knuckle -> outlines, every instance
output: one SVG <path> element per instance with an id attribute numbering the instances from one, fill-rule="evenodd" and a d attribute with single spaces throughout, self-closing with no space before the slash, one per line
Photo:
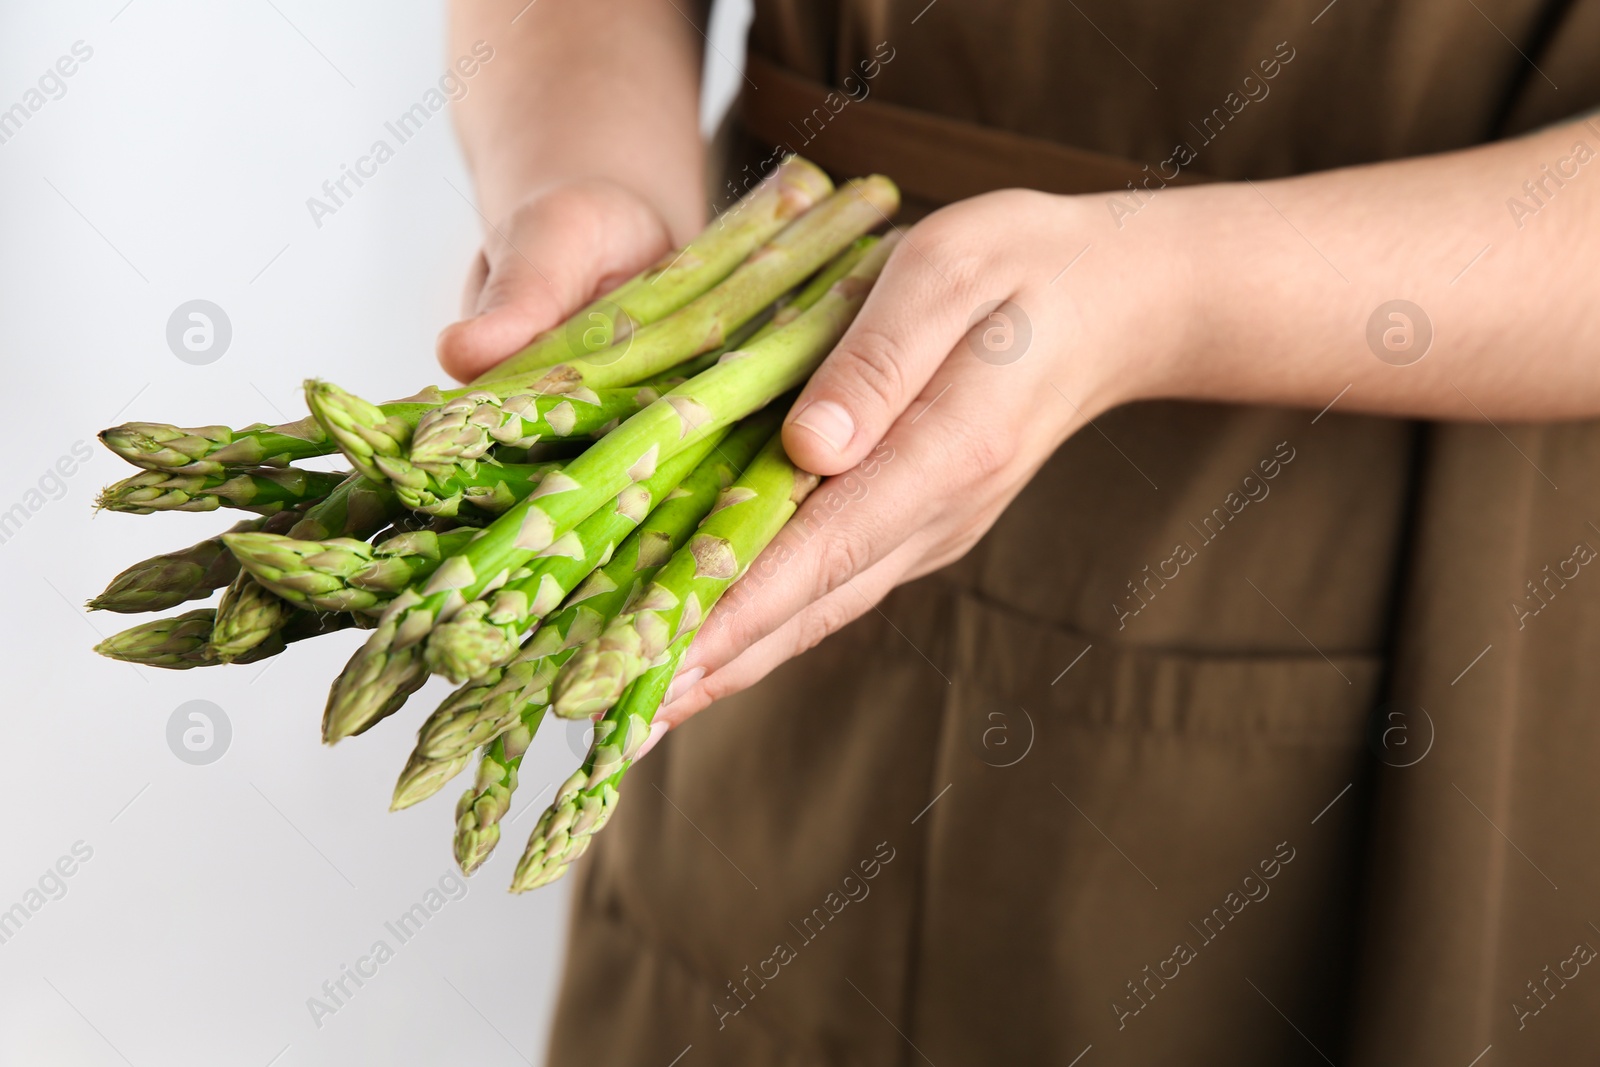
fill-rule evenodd
<path id="1" fill-rule="evenodd" d="M 902 400 L 906 386 L 905 353 L 902 345 L 886 332 L 870 326 L 864 326 L 851 340 L 849 347 L 837 353 L 836 382 L 855 399 L 876 403 L 892 409 Z"/>
<path id="2" fill-rule="evenodd" d="M 934 285 L 945 291 L 965 296 L 975 292 L 980 282 L 990 271 L 989 255 L 977 239 L 971 209 L 954 210 L 947 208 L 930 216 L 911 230 L 906 239 L 906 248 L 898 249 L 897 253 L 904 251 L 921 264 Z"/>
<path id="3" fill-rule="evenodd" d="M 868 610 L 859 598 L 853 598 L 854 604 L 833 598 L 819 602 L 799 619 L 793 648 L 789 655 L 798 655 L 816 647 L 829 637 L 842 630 Z"/>
<path id="4" fill-rule="evenodd" d="M 866 568 L 871 562 L 868 546 L 863 542 L 849 536 L 824 537 L 819 547 L 819 558 L 816 584 L 813 595 L 819 599 L 847 582 Z"/>
<path id="5" fill-rule="evenodd" d="M 718 671 L 708 675 L 697 684 L 698 695 L 692 689 L 689 695 L 700 697 L 693 702 L 699 708 L 731 696 L 745 688 L 747 683 L 740 679 L 730 677 L 731 672 Z"/>
<path id="6" fill-rule="evenodd" d="M 794 654 L 797 655 L 813 649 L 834 633 L 843 625 L 843 621 L 834 617 L 834 613 L 818 611 L 808 615 L 799 622 L 795 640 Z"/>
<path id="7" fill-rule="evenodd" d="M 1018 451 L 1014 433 L 1009 427 L 997 424 L 992 426 L 963 426 L 956 430 L 959 442 L 959 454 L 977 481 L 998 476 L 1007 471 Z"/>

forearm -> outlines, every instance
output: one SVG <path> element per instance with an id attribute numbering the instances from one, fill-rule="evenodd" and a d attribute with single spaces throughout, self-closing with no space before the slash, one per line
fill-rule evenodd
<path id="1" fill-rule="evenodd" d="M 1180 322 L 1154 354 L 1137 389 L 1145 394 L 1322 408 L 1347 388 L 1338 409 L 1440 419 L 1548 420 L 1600 416 L 1600 308 L 1594 298 L 1600 255 L 1600 124 L 1573 123 L 1532 136 L 1461 152 L 1276 181 L 1166 190 L 1093 238 L 1112 254 L 1149 257 L 1164 245 L 1179 264 L 1171 278 L 1182 291 Z M 1397 299 L 1409 300 L 1423 310 L 1407 348 L 1406 320 L 1380 316 L 1375 347 L 1368 342 L 1368 324 L 1381 305 Z M 1419 360 L 1420 342 L 1431 321 L 1432 345 Z M 1163 299 L 1147 293 L 1134 301 Z"/>
<path id="2" fill-rule="evenodd" d="M 564 180 L 597 176 L 632 190 L 659 211 L 680 243 L 698 231 L 704 217 L 703 150 L 698 125 L 702 37 L 686 16 L 700 17 L 702 4 L 686 0 L 612 0 L 453 0 L 451 11 L 452 55 L 465 54 L 481 39 L 495 49 L 495 61 L 485 66 L 469 94 L 455 105 L 455 123 L 477 182 L 480 207 L 488 219 L 504 219 L 531 191 Z"/>

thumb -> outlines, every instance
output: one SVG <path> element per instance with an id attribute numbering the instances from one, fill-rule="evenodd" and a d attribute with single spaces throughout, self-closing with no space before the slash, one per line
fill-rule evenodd
<path id="1" fill-rule="evenodd" d="M 809 381 L 789 413 L 784 428 L 784 447 L 795 464 L 816 475 L 832 476 L 852 469 L 876 447 L 902 412 L 915 399 L 966 332 L 967 302 L 953 297 L 960 289 L 922 257 L 909 237 L 897 246 L 852 325 Z"/>
<path id="2" fill-rule="evenodd" d="M 463 319 L 442 330 L 437 343 L 438 359 L 446 371 L 459 380 L 469 381 L 529 344 L 537 334 L 557 325 L 589 300 L 660 258 L 671 247 L 668 229 L 657 213 L 636 195 L 615 186 L 593 183 L 563 187 L 536 197 L 517 209 L 506 223 L 490 228 L 466 293 Z"/>

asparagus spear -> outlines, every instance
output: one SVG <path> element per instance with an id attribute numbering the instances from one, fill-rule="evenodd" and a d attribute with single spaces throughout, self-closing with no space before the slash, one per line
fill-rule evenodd
<path id="1" fill-rule="evenodd" d="M 496 668 L 480 687 L 466 686 L 441 706 L 419 731 L 418 742 L 397 780 L 390 810 L 402 810 L 432 796 L 467 765 L 476 749 L 488 745 L 520 721 L 532 731 L 548 702 L 550 682 L 571 653 L 571 649 L 524 662 L 521 667 Z M 472 702 L 487 690 L 494 694 L 486 704 Z M 483 714 L 489 704 L 499 709 L 501 715 Z"/>
<path id="2" fill-rule="evenodd" d="M 189 600 L 202 598 L 231 582 L 238 571 L 238 563 L 223 541 L 228 534 L 263 531 L 272 523 L 284 526 L 297 518 L 293 512 L 282 512 L 275 516 L 242 521 L 227 531 L 180 550 L 155 556 L 134 564 L 117 575 L 103 592 L 87 603 L 89 610 L 105 610 L 120 613 L 136 613 L 163 610 Z"/>
<path id="3" fill-rule="evenodd" d="M 246 571 L 237 575 L 220 600 L 212 630 L 210 654 L 227 663 L 238 659 L 292 621 L 297 609 Z M 345 536 L 365 537 L 381 527 L 400 509 L 395 494 L 386 484 L 370 482 L 356 474 L 346 477 L 326 498 L 308 509 L 287 533 L 290 538 Z"/>
<path id="4" fill-rule="evenodd" d="M 209 644 L 216 611 L 211 608 L 200 608 L 177 616 L 150 621 L 117 633 L 95 647 L 95 651 L 110 658 L 141 665 L 177 669 L 215 665 L 223 662 L 211 654 Z M 231 661 L 240 664 L 258 661 L 280 653 L 286 644 L 356 625 L 356 618 L 346 613 L 318 613 L 302 612 L 269 638 Z"/>
<path id="5" fill-rule="evenodd" d="M 325 498 L 347 475 L 298 469 L 267 467 L 209 475 L 186 475 L 147 470 L 102 489 L 96 506 L 101 509 L 134 514 L 148 514 L 160 511 L 209 511 L 226 506 L 268 515 Z"/>
<path id="6" fill-rule="evenodd" d="M 419 743 L 396 787 L 394 808 L 409 806 L 433 794 L 466 763 L 473 748 L 492 738 L 479 764 L 476 781 L 458 803 L 454 852 L 463 872 L 470 874 L 485 861 L 500 838 L 498 823 L 508 811 L 521 760 L 548 708 L 549 682 L 555 671 L 571 656 L 575 646 L 598 634 L 601 628 L 689 537 L 715 500 L 777 428 L 776 412 L 772 417 L 758 416 L 746 421 L 659 506 L 601 570 L 592 575 L 559 612 L 540 627 L 511 664 L 456 692 L 419 732 Z"/>
<path id="7" fill-rule="evenodd" d="M 484 599 L 474 601 L 432 630 L 424 653 L 429 669 L 461 684 L 514 657 L 521 634 L 540 618 L 555 610 L 577 585 L 611 558 L 617 547 L 712 451 L 728 432 L 723 429 L 662 462 L 652 476 L 623 490 L 613 508 L 603 508 L 579 523 L 569 536 L 568 550 L 537 560 L 522 574 Z"/>
<path id="8" fill-rule="evenodd" d="M 457 824 L 453 844 L 454 856 L 463 873 L 470 875 L 487 860 L 500 838 L 499 823 L 509 810 L 511 797 L 517 787 L 520 765 L 548 706 L 542 703 L 526 704 L 519 721 L 492 742 L 481 757 L 474 785 L 464 792 L 457 804 L 456 815 Z"/>
<path id="9" fill-rule="evenodd" d="M 237 429 L 221 425 L 187 428 L 166 424 L 137 422 L 124 424 L 101 431 L 99 438 L 110 450 L 137 467 L 174 474 L 212 476 L 247 467 L 286 467 L 290 462 L 338 452 L 338 446 L 314 415 L 276 426 L 259 423 Z M 412 396 L 379 405 L 384 418 L 408 429 L 433 408 L 470 392 L 486 390 L 508 396 L 525 391 L 534 379 L 514 376 L 503 381 L 448 390 L 430 386 Z"/>
<path id="10" fill-rule="evenodd" d="M 474 388 L 523 390 L 519 378 L 617 343 L 638 327 L 661 319 L 723 280 L 760 245 L 832 191 L 832 183 L 820 169 L 799 157 L 789 157 L 761 184 L 684 248 L 597 300 L 476 380 Z M 101 441 L 135 466 L 184 474 L 217 474 L 230 467 L 277 466 L 338 450 L 315 417 L 277 426 L 259 423 L 236 430 L 222 425 L 185 429 L 168 424 L 130 423 L 101 432 Z M 429 388 L 413 398 L 382 405 L 385 416 L 412 423 L 431 408 L 469 390 L 441 391 Z"/>
<path id="11" fill-rule="evenodd" d="M 206 651 L 215 615 L 215 609 L 204 608 L 190 611 L 174 617 L 159 619 L 137 625 L 113 635 L 95 646 L 95 651 L 104 656 L 136 664 L 177 669 L 184 669 L 216 662 Z"/>
<path id="12" fill-rule="evenodd" d="M 503 399 L 488 391 L 476 391 L 433 410 L 418 423 L 407 450 L 379 465 L 392 480 L 404 481 L 410 464 L 434 478 L 444 477 L 460 467 L 470 472 L 475 462 L 497 443 L 525 448 L 542 439 L 595 435 L 613 423 L 632 414 L 657 396 L 633 388 L 596 391 L 581 387 L 565 394 L 525 393 Z"/>
<path id="13" fill-rule="evenodd" d="M 787 324 L 812 305 L 859 260 L 861 254 L 879 239 L 864 236 L 828 264 L 795 295 L 740 327 L 730 344 L 697 357 L 635 387 L 595 391 L 581 386 L 564 393 L 530 393 L 503 399 L 491 393 L 477 392 L 448 403 L 425 415 L 415 428 L 407 455 L 388 461 L 397 466 L 406 460 L 437 478 L 459 464 L 478 459 L 496 444 L 528 447 L 541 440 L 605 432 L 671 388 L 714 365 L 723 354 Z"/>
<path id="14" fill-rule="evenodd" d="M 301 540 L 286 536 L 248 532 L 226 535 L 225 542 L 241 566 L 265 587 L 297 607 L 310 610 L 358 612 L 376 616 L 406 587 L 432 574 L 444 559 L 465 546 L 478 531 L 462 528 L 441 533 L 428 530 L 400 533 L 373 544 L 352 538 Z"/>
<path id="15" fill-rule="evenodd" d="M 876 176 L 852 181 L 774 236 L 721 283 L 669 316 L 639 330 L 623 344 L 551 368 L 530 387 L 533 392 L 570 392 L 575 389 L 625 386 L 662 373 L 692 357 L 719 349 L 732 334 L 784 293 L 824 265 L 858 236 L 880 224 L 898 205 L 898 191 L 887 179 Z M 408 481 L 421 475 L 405 454 L 415 424 L 385 414 L 383 409 L 327 382 L 307 382 L 306 399 L 314 415 L 359 472 L 369 477 Z"/>
<path id="16" fill-rule="evenodd" d="M 258 423 L 237 430 L 220 425 L 184 429 L 170 424 L 131 422 L 104 430 L 98 436 L 111 451 L 138 467 L 177 474 L 216 475 L 231 467 L 286 466 L 293 461 L 331 453 L 335 449 L 313 419 L 276 426 Z"/>
<path id="17" fill-rule="evenodd" d="M 353 474 L 339 484 L 327 498 L 307 509 L 299 519 L 288 531 L 288 536 L 309 540 L 336 537 L 366 537 L 380 529 L 387 523 L 403 515 L 403 510 L 388 482 L 375 482 Z"/>
<path id="18" fill-rule="evenodd" d="M 723 282 L 668 317 L 639 330 L 622 344 L 552 367 L 533 389 L 562 389 L 576 379 L 594 389 L 632 384 L 660 374 L 691 357 L 720 348 L 735 332 L 783 294 L 823 266 L 859 236 L 883 223 L 898 208 L 898 190 L 887 178 L 874 176 L 849 182 L 759 248 Z"/>
<path id="19" fill-rule="evenodd" d="M 536 338 L 529 346 L 479 378 L 479 382 L 495 381 L 572 360 L 621 341 L 638 328 L 663 318 L 721 282 L 760 245 L 832 191 L 832 183 L 823 171 L 798 156 L 790 156 L 764 181 L 711 224 L 684 249 L 669 254 L 657 264 L 583 308 L 568 321 Z"/>
<path id="20" fill-rule="evenodd" d="M 646 672 L 683 631 L 697 629 L 723 593 L 781 529 L 819 479 L 795 467 L 785 454 L 780 437 L 775 436 L 722 497 L 684 548 L 679 550 L 628 610 L 614 618 L 600 637 L 588 643 L 569 661 L 556 681 L 554 704 L 559 715 L 572 718 L 595 714 L 613 705 L 629 684 Z"/>
<path id="21" fill-rule="evenodd" d="M 334 682 L 324 714 L 324 738 L 329 744 L 364 730 L 393 712 L 427 677 L 419 645 L 437 623 L 511 579 L 515 571 L 538 556 L 567 551 L 565 538 L 581 520 L 631 484 L 651 476 L 662 460 L 761 407 L 803 381 L 828 352 L 861 305 L 893 242 L 885 239 L 876 246 L 812 308 L 785 327 L 727 358 L 639 412 L 541 484 L 538 490 L 502 515 L 459 553 L 446 561 L 421 588 L 410 588 L 395 599 L 368 640 Z"/>
<path id="22" fill-rule="evenodd" d="M 695 634 L 693 628 L 678 638 L 660 661 L 630 684 L 621 698 L 597 724 L 594 740 L 583 767 L 562 784 L 552 803 L 535 826 L 511 883 L 512 893 L 522 893 L 557 880 L 585 850 L 616 809 L 619 783 L 649 736 L 651 722 L 664 697 L 683 654 Z M 481 806 L 483 816 L 494 817 L 494 796 Z M 462 819 L 458 819 L 458 856 L 461 850 Z M 462 814 L 482 818 L 477 809 Z M 468 841 L 483 851 L 485 842 Z M 486 824 L 497 829 L 498 817 Z"/>
<path id="23" fill-rule="evenodd" d="M 661 502 L 600 569 L 591 574 L 556 614 L 545 620 L 507 666 L 494 668 L 456 692 L 434 712 L 419 731 L 418 742 L 396 786 L 392 806 L 396 811 L 428 798 L 464 767 L 473 752 L 520 722 L 531 732 L 544 712 L 551 678 L 576 647 L 593 638 L 689 537 L 723 491 L 777 429 L 779 413 L 769 410 L 744 421 Z"/>
<path id="24" fill-rule="evenodd" d="M 487 516 L 499 515 L 535 490 L 545 476 L 563 466 L 562 462 L 548 461 L 539 463 L 473 463 L 471 470 L 459 468 L 442 478 L 433 478 L 413 469 L 413 477 L 405 481 L 393 480 L 396 494 L 402 504 L 411 510 L 438 517 L 455 518 L 462 515 L 464 505 L 469 516 L 474 512 Z"/>
<path id="25" fill-rule="evenodd" d="M 854 267 L 869 248 L 881 239 L 875 236 L 865 236 L 858 239 L 825 266 L 809 281 L 792 295 L 774 304 L 764 316 L 747 323 L 736 332 L 728 345 L 695 357 L 643 382 L 640 387 L 665 392 L 714 365 L 723 355 L 764 337 L 792 321 L 811 307 Z"/>
<path id="26" fill-rule="evenodd" d="M 752 341 L 760 339 L 792 322 L 822 299 L 833 286 L 849 274 L 869 251 L 881 238 L 869 235 L 855 239 L 846 249 L 825 265 L 788 300 L 776 309 L 771 319 L 747 340 Z"/>
<path id="27" fill-rule="evenodd" d="M 218 604 L 210 638 L 209 654 L 222 662 L 232 662 L 244 656 L 283 629 L 297 611 L 295 607 L 263 586 L 250 573 L 242 572 L 228 586 Z"/>

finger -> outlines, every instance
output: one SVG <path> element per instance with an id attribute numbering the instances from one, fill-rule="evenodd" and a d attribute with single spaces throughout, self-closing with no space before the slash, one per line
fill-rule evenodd
<path id="1" fill-rule="evenodd" d="M 919 555 L 917 547 L 907 544 L 845 585 L 806 607 L 775 630 L 709 674 L 702 666 L 681 669 L 656 720 L 675 727 L 713 702 L 753 686 L 781 664 L 810 649 L 860 616 L 870 613 L 902 580 Z M 715 611 L 701 634 L 715 633 Z"/>
<path id="2" fill-rule="evenodd" d="M 857 318 L 806 386 L 785 422 L 784 446 L 798 465 L 816 474 L 831 475 L 847 471 L 862 460 L 884 436 L 895 419 L 921 391 L 967 330 L 967 318 L 975 303 L 973 270 L 960 264 L 960 257 L 940 251 L 948 244 L 927 222 L 912 229 L 892 254 Z"/>
<path id="3" fill-rule="evenodd" d="M 481 248 L 474 256 L 463 291 L 460 315 L 464 319 L 469 318 L 476 314 L 479 299 L 487 279 L 489 271 L 488 261 Z"/>
<path id="4" fill-rule="evenodd" d="M 826 481 L 807 500 L 726 597 L 718 627 L 704 627 L 685 664 L 714 670 L 783 625 L 786 621 L 907 543 L 918 545 L 921 555 L 946 561 L 958 557 L 980 536 L 1048 453 L 1046 447 L 1022 453 L 1015 444 L 1027 430 L 996 401 L 1007 393 L 993 388 L 987 364 L 977 373 L 953 359 L 936 375 L 910 413 L 895 424 L 880 446 L 856 469 Z"/>
<path id="5" fill-rule="evenodd" d="M 916 474 L 922 461 L 895 451 L 888 465 L 880 462 L 870 480 L 861 468 L 828 480 L 819 486 L 719 603 L 685 657 L 683 666 L 715 672 L 806 608 L 864 572 L 907 541 L 924 535 L 928 516 L 923 512 L 925 481 Z"/>
<path id="6" fill-rule="evenodd" d="M 562 191 L 542 198 L 487 235 L 484 248 L 486 275 L 466 318 L 444 329 L 438 340 L 438 357 L 446 370 L 460 380 L 470 380 L 528 344 L 539 333 L 559 323 L 600 292 L 602 284 L 637 273 L 668 251 L 670 240 L 665 224 L 642 202 L 621 190 L 586 188 Z"/>

